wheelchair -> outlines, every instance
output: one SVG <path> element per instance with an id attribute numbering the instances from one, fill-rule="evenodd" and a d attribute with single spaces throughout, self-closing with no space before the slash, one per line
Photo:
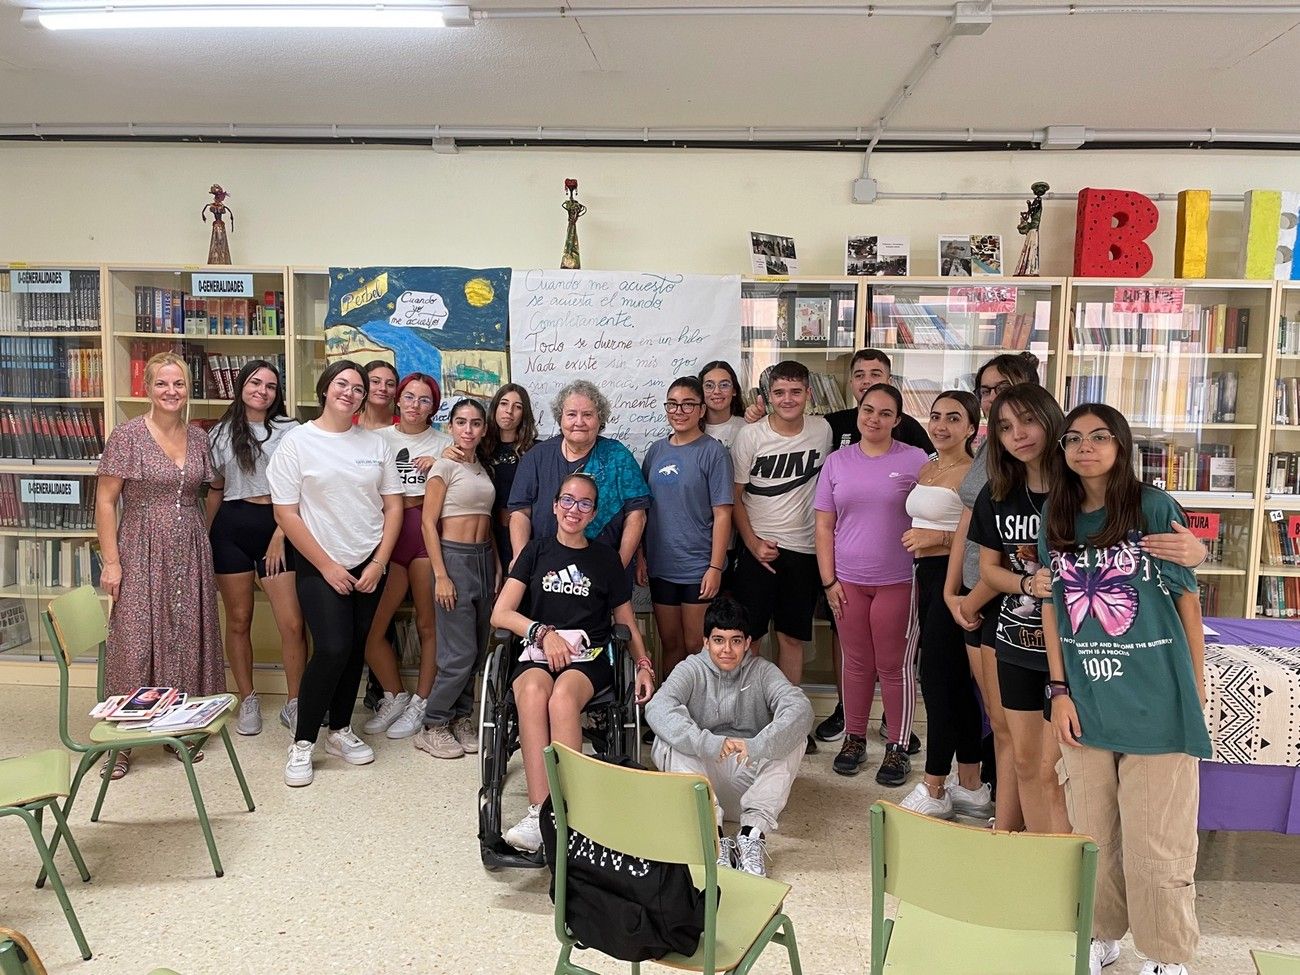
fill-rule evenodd
<path id="1" fill-rule="evenodd" d="M 490 651 L 484 668 L 479 720 L 481 786 L 479 792 L 479 835 L 482 863 L 490 871 L 504 867 L 544 868 L 543 852 L 529 853 L 511 848 L 503 839 L 502 798 L 510 757 L 520 749 L 518 719 L 510 682 L 523 645 L 521 639 L 506 629 L 494 630 Z M 635 702 L 635 668 L 628 648 L 630 633 L 625 625 L 615 624 L 605 652 L 613 654 L 615 686 L 593 697 L 583 709 L 583 735 L 597 755 L 627 756 L 629 744 L 632 748 L 631 757 L 639 760 L 641 740 L 641 710 Z"/>

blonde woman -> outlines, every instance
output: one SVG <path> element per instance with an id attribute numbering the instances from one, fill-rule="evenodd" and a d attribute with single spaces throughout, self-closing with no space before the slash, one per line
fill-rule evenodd
<path id="1" fill-rule="evenodd" d="M 144 415 L 117 426 L 108 438 L 99 467 L 96 497 L 96 528 L 103 561 L 101 587 L 113 600 L 105 662 L 105 688 L 108 695 L 127 693 L 140 686 L 175 686 L 194 696 L 225 692 L 225 670 L 211 549 L 198 488 L 213 477 L 206 433 L 187 422 L 190 372 L 181 356 L 162 352 L 148 360 L 145 375 L 150 408 Z M 130 752 L 122 752 L 107 773 L 119 779 L 129 771 Z"/>

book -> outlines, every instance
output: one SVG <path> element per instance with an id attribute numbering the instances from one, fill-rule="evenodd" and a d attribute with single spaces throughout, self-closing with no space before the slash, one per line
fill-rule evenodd
<path id="1" fill-rule="evenodd" d="M 230 696 L 220 695 L 212 697 L 191 698 L 175 703 L 147 723 L 147 730 L 152 733 L 165 734 L 176 734 L 203 728 L 210 724 L 229 708 L 232 702 Z"/>
<path id="2" fill-rule="evenodd" d="M 177 688 L 168 686 L 146 686 L 139 688 L 127 695 L 125 699 L 108 713 L 102 716 L 104 720 L 115 721 L 129 721 L 151 719 L 168 708 L 180 693 Z"/>
<path id="3" fill-rule="evenodd" d="M 100 274 L 94 270 L 70 270 L 69 275 L 69 291 L 61 293 L 38 292 L 26 293 L 13 291 L 11 275 L 14 271 L 0 272 L 0 333 L 15 333 L 39 331 L 80 332 L 98 331 L 101 327 L 100 288 Z"/>

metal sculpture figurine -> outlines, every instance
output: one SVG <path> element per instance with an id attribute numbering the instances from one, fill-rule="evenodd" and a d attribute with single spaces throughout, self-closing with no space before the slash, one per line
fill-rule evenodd
<path id="1" fill-rule="evenodd" d="M 561 265 L 561 269 L 580 269 L 581 262 L 577 229 L 577 221 L 587 210 L 586 206 L 577 201 L 575 195 L 578 185 L 577 179 L 567 178 L 564 183 L 569 198 L 561 205 L 568 213 L 567 229 Z"/>
<path id="2" fill-rule="evenodd" d="M 209 191 L 214 199 L 201 210 L 201 217 L 205 223 L 209 212 L 214 216 L 207 263 L 211 265 L 232 265 L 224 219 L 229 214 L 231 231 L 234 229 L 234 220 L 233 211 L 224 204 L 229 194 L 218 184 L 213 184 Z"/>
<path id="3" fill-rule="evenodd" d="M 1031 184 L 1031 191 L 1034 195 L 1033 199 L 1026 201 L 1026 209 L 1021 212 L 1017 231 L 1025 237 L 1021 252 L 1013 276 L 1038 276 L 1040 268 L 1039 239 L 1039 228 L 1041 224 L 1043 197 L 1051 187 L 1045 182 L 1039 181 Z"/>

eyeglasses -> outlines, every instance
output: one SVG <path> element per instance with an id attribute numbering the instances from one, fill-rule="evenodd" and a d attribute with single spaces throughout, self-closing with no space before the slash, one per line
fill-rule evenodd
<path id="1" fill-rule="evenodd" d="M 579 499 L 567 494 L 562 494 L 558 500 L 559 505 L 565 510 L 570 510 L 576 507 L 578 511 L 585 514 L 593 511 L 596 506 L 596 502 L 590 499 Z"/>
<path id="2" fill-rule="evenodd" d="M 1103 430 L 1097 430 L 1085 436 L 1078 433 L 1067 433 L 1060 438 L 1059 443 L 1062 449 L 1068 452 L 1078 450 L 1085 441 L 1094 448 L 1101 448 L 1112 442 L 1116 438 L 1111 432 Z"/>
<path id="3" fill-rule="evenodd" d="M 978 394 L 981 399 L 992 396 L 996 396 L 1011 388 L 1012 383 L 1005 380 L 993 386 L 988 386 L 980 385 L 978 388 Z"/>
<path id="4" fill-rule="evenodd" d="M 699 401 L 688 401 L 682 402 L 668 401 L 664 403 L 664 407 L 667 413 L 688 413 L 698 408 L 702 405 Z"/>
<path id="5" fill-rule="evenodd" d="M 410 393 L 405 393 L 400 398 L 401 403 L 409 405 L 417 405 L 427 407 L 432 407 L 433 401 L 431 397 L 418 397 Z"/>
<path id="6" fill-rule="evenodd" d="M 709 381 L 703 383 L 703 389 L 707 392 L 730 392 L 734 388 L 732 382 L 728 380 L 715 382 Z"/>

